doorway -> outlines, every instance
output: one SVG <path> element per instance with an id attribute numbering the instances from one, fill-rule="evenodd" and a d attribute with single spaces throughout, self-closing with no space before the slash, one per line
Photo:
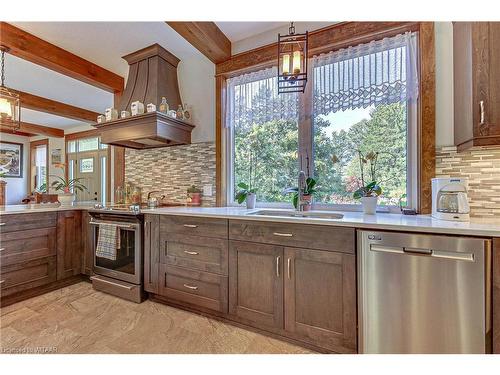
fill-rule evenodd
<path id="1" fill-rule="evenodd" d="M 93 201 L 104 204 L 109 200 L 109 149 L 107 145 L 100 143 L 99 137 L 92 137 L 73 140 L 67 142 L 67 152 L 68 174 L 68 179 L 80 179 L 80 183 L 87 188 L 82 191 L 73 188 L 77 202 L 89 202 Z"/>

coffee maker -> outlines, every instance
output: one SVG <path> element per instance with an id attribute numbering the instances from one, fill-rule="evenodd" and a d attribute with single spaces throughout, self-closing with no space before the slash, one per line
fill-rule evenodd
<path id="1" fill-rule="evenodd" d="M 469 221 L 470 219 L 469 215 L 470 209 L 468 202 L 467 192 L 468 182 L 466 178 L 432 178 L 432 217 L 437 219 L 457 221 Z"/>

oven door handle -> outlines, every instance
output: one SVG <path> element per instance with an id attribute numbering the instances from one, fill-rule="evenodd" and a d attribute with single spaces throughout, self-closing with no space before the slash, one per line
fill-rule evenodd
<path id="1" fill-rule="evenodd" d="M 136 224 L 120 224 L 109 222 L 105 222 L 89 221 L 89 224 L 94 225 L 111 225 L 122 228 L 127 228 L 129 229 L 136 228 L 140 225 Z"/>

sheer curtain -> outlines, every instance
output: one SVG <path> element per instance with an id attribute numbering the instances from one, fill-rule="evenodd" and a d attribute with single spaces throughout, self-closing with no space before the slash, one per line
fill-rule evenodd
<path id="1" fill-rule="evenodd" d="M 326 114 L 340 110 L 365 108 L 373 104 L 385 104 L 416 99 L 418 95 L 417 34 L 408 32 L 397 36 L 351 47 L 313 57 L 312 64 L 315 74 L 313 74 L 314 94 L 314 114 Z"/>
<path id="2" fill-rule="evenodd" d="M 278 94 L 277 89 L 277 68 L 274 67 L 238 76 L 227 80 L 226 116 L 225 127 L 237 127 L 240 125 L 248 125 L 254 123 L 260 124 L 274 120 L 283 120 L 296 119 L 298 116 L 298 93 Z"/>

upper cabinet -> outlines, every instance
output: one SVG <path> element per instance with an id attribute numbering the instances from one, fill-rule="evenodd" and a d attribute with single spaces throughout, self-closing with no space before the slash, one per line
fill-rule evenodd
<path id="1" fill-rule="evenodd" d="M 459 151 L 475 146 L 489 146 L 500 145 L 500 22 L 455 22 L 453 28 L 454 35 L 453 39 L 454 69 L 454 141 Z"/>

